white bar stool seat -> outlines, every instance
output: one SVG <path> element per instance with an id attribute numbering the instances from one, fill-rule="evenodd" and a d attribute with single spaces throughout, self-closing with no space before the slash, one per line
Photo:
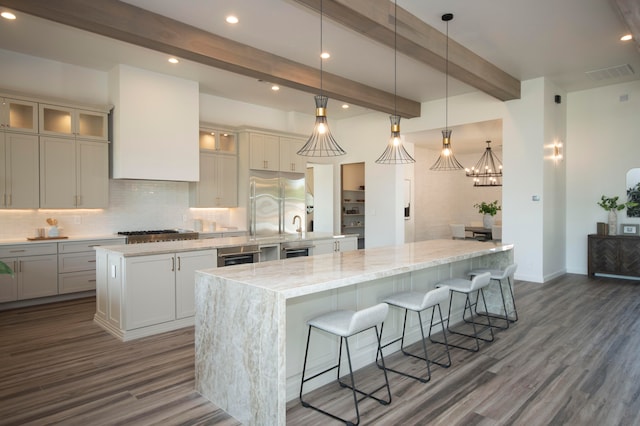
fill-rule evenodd
<path id="1" fill-rule="evenodd" d="M 449 288 L 445 286 L 443 287 L 434 289 L 427 292 L 407 292 L 395 294 L 388 297 L 383 301 L 389 304 L 389 305 L 404 309 L 404 318 L 402 334 L 401 336 L 383 345 L 382 349 L 399 341 L 401 342 L 401 350 L 404 355 L 413 357 L 426 361 L 427 373 L 426 377 L 420 377 L 387 367 L 387 370 L 418 380 L 424 383 L 428 382 L 431 377 L 430 363 L 439 365 L 445 368 L 451 367 L 451 361 L 440 304 L 446 301 L 449 295 Z M 441 363 L 429 359 L 427 349 L 422 317 L 421 313 L 430 308 L 432 309 L 428 337 L 431 338 L 431 333 L 433 326 L 436 307 L 438 311 L 442 328 L 447 359 L 447 363 Z M 422 340 L 423 356 L 412 354 L 405 350 L 404 343 L 408 311 L 416 312 L 418 316 Z"/>
<path id="2" fill-rule="evenodd" d="M 500 319 L 506 321 L 504 326 L 493 325 L 497 328 L 504 329 L 509 328 L 510 323 L 516 322 L 518 321 L 518 317 L 512 284 L 514 275 L 518 265 L 514 263 L 509 265 L 504 269 L 475 269 L 468 272 L 468 276 L 472 276 L 489 271 L 491 281 L 496 281 L 499 287 L 503 305 L 504 315 L 500 315 L 492 314 L 487 312 L 483 313 L 475 313 L 479 315 L 489 316 L 492 318 Z M 502 281 L 506 279 L 509 291 L 508 293 L 510 298 L 512 309 L 508 310 L 504 289 L 503 291 Z"/>
<path id="3" fill-rule="evenodd" d="M 468 337 L 474 339 L 475 343 L 475 347 L 469 347 L 448 343 L 448 346 L 475 352 L 479 351 L 480 345 L 480 340 L 491 343 L 494 339 L 493 329 L 489 317 L 487 317 L 487 323 L 480 323 L 476 322 L 473 312 L 482 297 L 482 299 L 486 313 L 487 311 L 486 299 L 484 293 L 484 289 L 490 282 L 490 272 L 485 272 L 474 276 L 471 280 L 459 278 L 455 278 L 443 281 L 436 285 L 436 287 L 449 287 L 450 293 L 450 298 L 449 309 L 447 319 L 447 332 L 454 334 Z M 472 325 L 473 330 L 473 334 L 464 333 L 460 331 L 455 331 L 450 327 L 451 315 L 451 310 L 453 303 L 455 293 L 465 294 L 465 305 L 463 313 L 463 321 Z M 489 330 L 490 338 L 481 337 L 481 334 Z M 432 339 L 435 343 L 446 344 L 446 342 L 440 342 Z M 481 326 L 484 328 L 479 331 L 477 326 Z"/>
<path id="4" fill-rule="evenodd" d="M 380 303 L 371 307 L 356 311 L 341 310 L 332 312 L 319 316 L 308 321 L 309 328 L 303 367 L 299 397 L 301 404 L 305 407 L 311 408 L 326 415 L 349 425 L 358 425 L 360 421 L 360 415 L 358 405 L 360 401 L 367 397 L 371 398 L 384 405 L 388 405 L 391 401 L 391 394 L 383 358 L 381 346 L 381 333 L 378 333 L 378 325 L 383 323 L 388 313 L 389 306 L 385 303 Z M 356 423 L 351 422 L 311 404 L 303 400 L 303 387 L 305 383 L 322 375 L 337 368 L 337 382 L 342 387 L 346 387 L 352 390 L 356 416 Z M 375 330 L 377 343 L 376 360 L 378 355 L 382 361 L 385 384 L 368 393 L 356 388 L 354 379 L 348 338 L 357 334 L 373 328 Z M 307 359 L 312 327 L 340 337 L 340 344 L 337 364 L 310 377 L 305 378 Z M 340 371 L 343 340 L 345 345 L 349 367 L 350 385 L 340 380 Z M 373 394 L 386 387 L 388 398 L 387 400 L 376 397 Z M 356 398 L 358 393 L 364 396 L 360 399 Z"/>

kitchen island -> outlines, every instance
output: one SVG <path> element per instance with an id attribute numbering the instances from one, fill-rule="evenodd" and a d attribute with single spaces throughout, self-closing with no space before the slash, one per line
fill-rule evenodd
<path id="1" fill-rule="evenodd" d="M 93 320 L 105 330 L 124 341 L 151 335 L 193 325 L 195 310 L 195 270 L 219 267 L 218 250 L 229 248 L 257 247 L 260 251 L 259 260 L 280 259 L 281 247 L 300 244 L 309 247 L 309 254 L 313 255 L 324 250 L 332 251 L 356 249 L 357 243 L 356 236 L 335 236 L 331 234 L 310 232 L 258 238 L 244 237 L 229 237 L 195 240 L 170 241 L 140 244 L 131 244 L 96 247 L 96 313 Z"/>
<path id="2" fill-rule="evenodd" d="M 336 309 L 358 310 L 373 305 L 392 293 L 409 290 L 429 290 L 442 280 L 454 277 L 465 277 L 468 269 L 484 267 L 504 267 L 513 262 L 513 246 L 501 243 L 451 240 L 432 240 L 392 247 L 385 247 L 318 256 L 196 272 L 196 390 L 244 424 L 253 425 L 284 425 L 286 421 L 286 402 L 296 397 L 299 387 L 306 336 L 306 321 L 319 314 Z M 309 363 L 311 371 L 319 371 L 332 363 L 337 355 L 337 340 L 321 337 L 318 344 L 311 348 Z M 375 361 L 375 338 L 355 336 L 357 353 L 353 358 L 354 370 Z M 400 333 L 402 324 L 399 312 L 391 312 L 385 323 L 385 341 Z M 409 343 L 418 339 L 417 325 L 414 320 L 406 337 Z M 500 304 L 496 293 L 488 297 L 491 312 Z M 462 305 L 454 307 L 453 316 L 460 316 Z"/>

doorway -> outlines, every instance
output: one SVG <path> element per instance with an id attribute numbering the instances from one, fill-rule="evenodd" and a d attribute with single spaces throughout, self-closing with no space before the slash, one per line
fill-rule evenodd
<path id="1" fill-rule="evenodd" d="M 365 166 L 364 162 L 341 165 L 341 229 L 343 234 L 358 234 L 358 249 L 365 249 Z"/>

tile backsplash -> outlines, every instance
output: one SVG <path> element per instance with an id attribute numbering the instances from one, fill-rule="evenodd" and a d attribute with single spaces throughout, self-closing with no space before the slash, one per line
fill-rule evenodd
<path id="1" fill-rule="evenodd" d="M 71 236 L 100 235 L 109 235 L 121 231 L 160 229 L 194 229 L 194 219 L 201 219 L 204 224 L 203 231 L 210 231 L 211 222 L 216 222 L 218 230 L 223 227 L 229 227 L 246 230 L 246 213 L 244 209 L 189 209 L 189 184 L 185 182 L 134 180 L 110 180 L 110 201 L 108 209 L 14 210 L 0 210 L 0 239 L 12 239 L 36 236 L 36 228 L 47 227 L 46 218 L 52 217 L 57 219 L 62 235 Z"/>

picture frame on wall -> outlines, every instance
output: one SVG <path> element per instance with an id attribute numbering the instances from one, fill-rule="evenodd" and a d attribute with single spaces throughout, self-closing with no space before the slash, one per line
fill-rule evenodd
<path id="1" fill-rule="evenodd" d="M 640 225 L 638 224 L 621 224 L 621 235 L 639 235 L 639 229 Z"/>

